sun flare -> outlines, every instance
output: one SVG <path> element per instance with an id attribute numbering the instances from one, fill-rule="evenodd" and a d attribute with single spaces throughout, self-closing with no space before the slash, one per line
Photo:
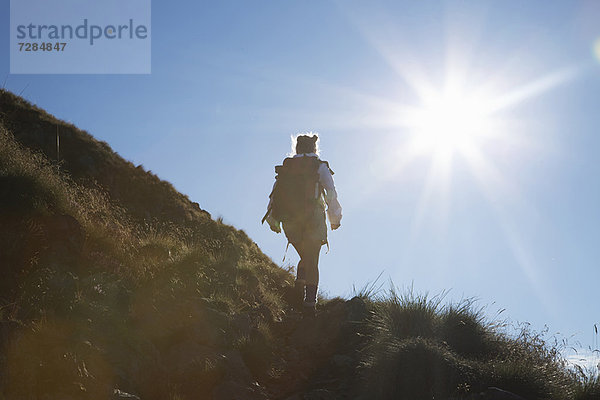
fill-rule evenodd
<path id="1" fill-rule="evenodd" d="M 410 130 L 413 136 L 413 147 L 419 153 L 431 152 L 438 154 L 464 153 L 470 148 L 479 146 L 484 139 L 492 134 L 491 101 L 481 96 L 471 96 L 458 92 L 432 94 L 424 100 L 422 106 L 413 111 L 409 121 Z"/>

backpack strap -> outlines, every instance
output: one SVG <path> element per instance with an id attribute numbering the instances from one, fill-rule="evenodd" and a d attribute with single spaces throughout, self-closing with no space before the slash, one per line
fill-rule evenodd
<path id="1" fill-rule="evenodd" d="M 287 253 L 290 243 L 290 242 L 288 239 L 284 254 L 282 261 L 282 265 L 285 261 Z"/>
<path id="2" fill-rule="evenodd" d="M 261 225 L 264 224 L 265 221 L 268 215 L 271 211 L 271 207 L 269 207 L 266 212 L 262 219 L 261 220 Z"/>

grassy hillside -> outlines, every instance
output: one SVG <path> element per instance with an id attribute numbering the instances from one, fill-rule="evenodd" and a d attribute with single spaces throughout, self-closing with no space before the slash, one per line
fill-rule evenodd
<path id="1" fill-rule="evenodd" d="M 49 160 L 60 161 L 61 169 L 66 172 L 77 182 L 87 187 L 98 184 L 110 194 L 111 199 L 127 210 L 130 216 L 141 221 L 154 219 L 170 223 L 202 223 L 209 216 L 207 212 L 200 209 L 198 203 L 191 202 L 186 196 L 179 193 L 167 182 L 144 170 L 142 166 L 136 166 L 120 157 L 105 143 L 97 140 L 87 133 L 66 122 L 57 119 L 23 99 L 5 90 L 0 90 L 0 121 L 5 129 L 9 130 L 20 143 L 32 150 L 44 154 Z M 59 138 L 59 146 L 57 146 L 57 134 Z"/>
<path id="2" fill-rule="evenodd" d="M 31 150 L 23 145 L 45 141 L 29 135 L 23 126 L 38 127 L 57 122 L 11 94 L 3 93 L 2 120 L 0 127 L 0 264 L 3 278 L 0 282 L 0 338 L 2 342 L 1 375 L 3 393 L 8 398 L 37 398 L 48 392 L 51 398 L 87 397 L 104 399 L 116 388 L 134 389 L 145 398 L 166 398 L 204 388 L 210 394 L 215 382 L 223 380 L 227 363 L 222 351 L 236 349 L 240 352 L 255 342 L 265 342 L 269 324 L 282 317 L 284 289 L 290 284 L 290 274 L 272 263 L 244 233 L 212 219 L 169 185 L 125 162 L 108 148 L 75 128 L 59 123 L 78 149 L 72 155 L 83 159 L 90 151 L 100 164 L 117 170 L 123 180 L 104 186 L 105 170 L 86 177 L 66 155 L 61 164 L 51 161 L 34 145 Z M 138 198 L 124 189 L 130 179 L 134 189 L 144 194 Z M 21 126 L 21 135 L 18 140 L 7 127 Z M 145 208 L 151 200 L 164 205 Z M 198 369 L 177 363 L 199 364 Z M 5 107 L 8 98 L 16 103 Z M 239 322 L 234 316 L 243 314 Z"/>
<path id="3" fill-rule="evenodd" d="M 137 397 L 144 399 L 446 399 L 502 398 L 498 387 L 529 399 L 600 399 L 598 380 L 567 370 L 556 347 L 546 343 L 540 335 L 524 330 L 518 338 L 505 335 L 501 326 L 487 321 L 471 303 L 444 305 L 439 298 L 392 291 L 379 297 L 364 291 L 352 299 L 322 299 L 315 320 L 302 320 L 287 304 L 292 275 L 274 264 L 243 232 L 216 221 L 168 183 L 120 158 L 107 146 L 74 127 L 57 120 L 9 92 L 0 92 L 0 347 L 0 399 L 101 399 Z M 56 159 L 56 126 L 61 138 L 61 161 Z"/>

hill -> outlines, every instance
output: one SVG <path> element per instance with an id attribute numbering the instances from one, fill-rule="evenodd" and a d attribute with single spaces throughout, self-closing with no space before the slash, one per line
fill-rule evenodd
<path id="1" fill-rule="evenodd" d="M 0 91 L 0 120 L 5 129 L 11 132 L 19 143 L 35 152 L 41 152 L 49 160 L 60 161 L 61 170 L 67 173 L 76 181 L 86 187 L 97 183 L 110 194 L 111 199 L 127 210 L 130 215 L 139 220 L 147 220 L 152 219 L 180 224 L 187 223 L 195 224 L 200 223 L 209 216 L 207 212 L 200 209 L 198 203 L 191 202 L 187 197 L 177 192 L 170 183 L 160 179 L 140 166 L 136 166 L 120 157 L 105 143 L 97 140 L 87 133 L 66 122 L 57 119 L 8 91 Z M 57 135 L 59 139 L 57 146 Z"/>
<path id="2" fill-rule="evenodd" d="M 579 399 L 600 399 L 598 379 L 571 372 L 562 360 L 557 348 L 544 342 L 542 336 L 524 329 L 519 337 L 506 336 L 499 324 L 487 321 L 471 302 L 443 305 L 440 299 L 412 293 L 378 295 L 366 290 L 351 299 L 320 299 L 317 318 L 303 320 L 290 308 L 288 298 L 293 276 L 273 263 L 245 233 L 211 218 L 209 214 L 158 177 L 128 162 L 87 133 L 57 119 L 10 92 L 0 91 L 0 268 L 0 399 L 98 399 L 121 398 L 162 399 L 443 399 L 476 398 Z M 59 152 L 56 145 L 57 129 L 60 140 Z"/>

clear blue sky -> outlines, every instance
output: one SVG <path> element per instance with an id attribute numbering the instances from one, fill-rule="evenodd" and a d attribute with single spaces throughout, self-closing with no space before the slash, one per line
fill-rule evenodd
<path id="1" fill-rule="evenodd" d="M 597 160 L 600 147 L 600 66 L 593 47 L 600 37 L 600 4 L 595 1 L 461 1 L 451 2 L 276 1 L 152 2 L 152 75 L 9 75 L 8 0 L 1 1 L 0 81 L 39 106 L 109 143 L 121 156 L 158 174 L 213 215 L 247 232 L 276 263 L 281 261 L 286 241 L 260 224 L 274 176 L 274 168 L 290 150 L 290 134 L 312 130 L 321 133 L 322 157 L 331 163 L 344 213 L 341 229 L 330 234 L 331 252 L 321 258 L 321 289 L 330 295 L 350 296 L 353 285 L 361 288 L 383 272 L 382 279 L 434 294 L 451 289 L 448 299 L 479 298 L 491 315 L 505 307 L 504 316 L 569 336 L 573 334 L 586 346 L 593 343 L 593 324 L 599 322 L 595 304 L 600 275 L 600 164 Z M 466 92 L 486 92 L 479 103 L 496 105 L 485 117 L 494 120 L 494 135 L 464 139 L 476 152 L 469 152 L 451 142 L 445 158 L 439 145 L 428 143 L 418 152 L 410 150 L 418 129 L 404 118 L 450 85 L 460 86 Z M 425 113 L 426 125 L 435 115 Z"/>

